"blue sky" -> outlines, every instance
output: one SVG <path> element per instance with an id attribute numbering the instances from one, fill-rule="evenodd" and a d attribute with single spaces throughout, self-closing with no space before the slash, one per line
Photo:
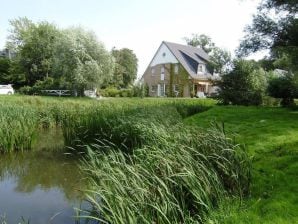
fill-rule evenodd
<path id="1" fill-rule="evenodd" d="M 0 49 L 4 47 L 9 28 L 9 20 L 16 18 L 25 16 L 35 22 L 46 20 L 53 23 L 62 28 L 79 25 L 94 31 L 98 37 L 105 45 L 109 51 L 114 46 L 118 48 L 126 47 L 132 49 L 136 54 L 139 60 L 139 75 L 142 75 L 158 47 L 163 40 L 180 43 L 184 44 L 183 37 L 188 36 L 192 33 L 203 33 L 209 35 L 218 46 L 234 51 L 243 35 L 243 28 L 252 21 L 252 14 L 256 12 L 256 7 L 260 0 L 145 0 L 8 0 L 0 0 L 1 4 L 0 23 Z"/>

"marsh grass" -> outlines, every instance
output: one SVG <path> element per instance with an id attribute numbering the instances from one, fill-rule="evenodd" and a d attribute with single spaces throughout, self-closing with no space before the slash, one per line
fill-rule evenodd
<path id="1" fill-rule="evenodd" d="M 103 136 L 95 143 L 86 147 L 87 153 L 82 168 L 90 178 L 91 187 L 87 192 L 88 198 L 93 207 L 89 217 L 104 223 L 198 223 L 204 220 L 211 209 L 217 206 L 224 195 L 237 195 L 241 197 L 248 192 L 250 177 L 250 163 L 248 158 L 241 147 L 232 143 L 217 126 L 203 133 L 195 129 L 189 130 L 182 125 L 180 115 L 174 106 L 170 114 L 163 114 L 158 108 L 152 111 L 152 117 L 147 115 L 135 120 L 139 125 L 148 140 L 138 142 L 129 153 L 113 141 L 115 139 Z M 118 123 L 118 130 L 131 129 L 132 123 Z M 125 138 L 135 138 L 136 132 L 131 135 L 126 135 Z M 137 110 L 141 115 L 143 110 Z M 151 125 L 145 122 L 149 119 Z M 123 143 L 126 147 L 130 146 Z"/>
<path id="2" fill-rule="evenodd" d="M 225 136 L 224 130 L 218 127 L 202 132 L 195 128 L 187 128 L 182 122 L 183 118 L 210 109 L 216 102 L 212 100 L 170 99 L 123 99 L 98 101 L 81 99 L 60 99 L 48 97 L 0 97 L 0 124 L 8 130 L 1 128 L 0 137 L 3 141 L 0 145 L 0 151 L 7 151 L 31 149 L 34 138 L 41 128 L 46 130 L 58 126 L 62 129 L 65 144 L 77 152 L 84 152 L 84 161 L 81 167 L 90 179 L 90 187 L 86 192 L 93 209 L 86 215 L 93 220 L 100 220 L 105 223 L 199 223 L 205 220 L 211 209 L 218 206 L 223 198 L 228 195 L 236 195 L 241 197 L 249 192 L 250 172 L 250 162 L 243 149 Z"/>
<path id="3" fill-rule="evenodd" d="M 38 126 L 38 122 L 37 117 L 35 112 L 29 108 L 23 107 L 19 107 L 7 106 L 1 105 L 0 114 L 0 126 L 1 124 L 0 133 L 0 139 L 1 137 L 0 146 L 0 151 L 7 151 L 20 150 L 31 149 L 34 139 L 36 135 L 36 127 Z"/>
<path id="4" fill-rule="evenodd" d="M 213 211 L 208 223 L 254 223 L 275 224 L 298 223 L 298 203 L 297 199 L 298 191 L 298 136 L 298 115 L 297 111 L 283 108 L 265 107 L 250 107 L 228 106 L 223 106 L 219 107 L 215 107 L 206 112 L 201 113 L 188 118 L 183 122 L 194 127 L 202 130 L 206 129 L 213 120 L 221 121 L 225 122 L 225 127 L 227 135 L 242 144 L 245 144 L 247 153 L 252 159 L 252 178 L 250 190 L 250 196 L 240 203 L 238 198 L 228 198 L 222 203 L 218 209 Z"/>
<path id="5" fill-rule="evenodd" d="M 136 128 L 140 125 L 136 116 L 145 116 L 150 113 L 151 109 L 156 107 L 163 108 L 165 114 L 167 111 L 167 107 L 171 105 L 179 109 L 180 114 L 186 115 L 205 110 L 216 103 L 212 100 L 203 101 L 199 100 L 167 99 L 113 99 L 98 101 L 84 98 L 80 99 L 76 98 L 62 98 L 29 96 L 0 96 L 0 123 L 1 127 L 0 134 L 1 141 L 0 146 L 0 152 L 4 152 L 16 150 L 30 150 L 38 132 L 42 129 L 50 129 L 58 126 L 62 128 L 64 140 L 66 145 L 71 146 L 76 145 L 80 142 L 88 143 L 98 136 L 110 134 L 114 141 L 118 140 L 117 144 L 120 144 L 127 139 L 131 142 L 125 144 L 132 146 L 140 144 L 147 137 L 142 133 L 142 128 Z M 118 125 L 118 123 L 124 124 L 128 122 L 135 124 L 127 126 L 133 129 L 124 129 L 120 130 L 116 127 L 125 127 L 125 125 Z M 132 136 L 134 133 L 141 138 L 135 139 L 126 136 Z M 137 110 L 142 110 L 144 113 L 136 113 Z M 147 119 L 148 123 L 150 123 L 150 119 Z"/>

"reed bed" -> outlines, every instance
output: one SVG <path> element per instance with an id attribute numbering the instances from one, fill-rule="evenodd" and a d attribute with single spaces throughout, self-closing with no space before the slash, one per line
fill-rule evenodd
<path id="1" fill-rule="evenodd" d="M 186 99 L 110 99 L 106 100 L 70 99 L 43 97 L 22 97 L 18 96 L 6 97 L 0 96 L 0 152 L 6 152 L 16 150 L 30 150 L 33 142 L 41 128 L 45 129 L 60 126 L 63 132 L 64 142 L 76 152 L 84 152 L 81 168 L 86 174 L 90 182 L 86 195 L 93 208 L 85 214 L 89 219 L 107 223 L 202 223 L 212 208 L 216 207 L 226 195 L 234 195 L 242 197 L 248 193 L 250 180 L 250 162 L 243 149 L 226 137 L 222 128 L 214 127 L 203 132 L 183 124 L 183 118 L 207 110 L 217 102 L 210 100 Z"/>
<path id="2" fill-rule="evenodd" d="M 116 127 L 125 127 L 125 123 L 128 117 L 130 117 L 130 122 L 137 121 L 136 115 L 141 116 L 141 113 L 136 113 L 137 110 L 143 110 L 142 116 L 146 116 L 146 114 L 150 114 L 151 108 L 163 108 L 166 114 L 166 107 L 170 105 L 175 106 L 181 115 L 185 116 L 206 110 L 216 103 L 212 100 L 170 99 L 117 99 L 95 100 L 84 98 L 61 98 L 33 96 L 0 96 L 0 126 L 1 124 L 0 138 L 2 142 L 0 145 L 0 152 L 4 152 L 16 150 L 30 150 L 33 142 L 41 128 L 45 129 L 60 126 L 63 131 L 64 140 L 67 146 L 73 146 L 78 144 L 78 142 L 90 143 L 94 138 L 102 135 L 111 134 L 114 140 L 119 139 L 117 143 L 121 144 L 125 137 L 125 133 L 130 135 L 134 134 L 125 132 L 134 131 L 137 129 L 130 130 L 124 129 L 119 131 Z M 132 145 L 139 144 L 140 139 L 133 140 L 128 138 Z M 136 128 L 140 122 L 134 122 Z M 149 118 L 146 122 L 150 123 Z M 118 123 L 124 124 L 119 126 Z M 141 127 L 138 132 L 141 132 Z"/>
<path id="3" fill-rule="evenodd" d="M 148 143 L 134 149 L 132 153 L 128 154 L 120 148 L 115 147 L 114 143 L 104 139 L 98 140 L 97 144 L 87 146 L 88 154 L 84 161 L 82 168 L 90 178 L 90 189 L 86 192 L 93 209 L 87 212 L 89 218 L 105 223 L 202 223 L 211 209 L 217 206 L 225 195 L 233 195 L 242 196 L 248 192 L 250 177 L 250 163 L 248 158 L 241 147 L 232 143 L 221 130 L 211 129 L 202 134 L 192 130 L 188 130 L 179 123 L 170 129 L 165 125 L 161 124 L 157 126 L 146 127 L 148 136 L 152 140 Z M 154 127 L 154 131 L 149 130 Z"/>
<path id="4" fill-rule="evenodd" d="M 37 115 L 34 110 L 27 107 L 18 107 L 1 105 L 0 114 L 0 127 L 1 125 L 0 132 L 0 151 L 4 152 L 16 150 L 23 150 L 32 148 L 32 144 L 36 135 L 37 128 L 38 124 L 38 119 Z"/>

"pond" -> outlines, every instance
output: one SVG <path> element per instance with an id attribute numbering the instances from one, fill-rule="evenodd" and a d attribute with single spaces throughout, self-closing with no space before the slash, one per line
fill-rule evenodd
<path id="1" fill-rule="evenodd" d="M 78 208 L 84 206 L 83 195 L 80 189 L 84 189 L 84 180 L 79 170 L 78 166 L 79 160 L 70 155 L 63 153 L 63 140 L 61 130 L 57 129 L 41 133 L 33 150 L 29 151 L 5 154 L 0 154 L 0 224 L 3 219 L 9 224 L 19 223 L 23 219 L 30 223 L 36 223 L 41 224 L 45 223 L 62 224 L 75 223 L 75 212 L 74 208 Z"/>

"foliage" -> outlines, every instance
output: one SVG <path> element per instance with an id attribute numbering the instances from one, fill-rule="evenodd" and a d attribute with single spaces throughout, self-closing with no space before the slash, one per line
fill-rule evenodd
<path id="1" fill-rule="evenodd" d="M 84 89 L 100 88 L 102 84 L 110 79 L 113 71 L 113 61 L 109 53 L 105 49 L 102 43 L 98 42 L 94 33 L 85 30 L 81 28 L 70 28 L 72 29 L 63 30 L 61 36 L 54 45 L 54 64 L 53 69 L 54 77 L 70 89 L 76 89 L 81 96 Z"/>
<path id="2" fill-rule="evenodd" d="M 16 90 L 17 89 L 25 83 L 25 76 L 22 70 L 18 64 L 14 61 L 9 60 L 11 59 L 5 58 L 0 58 L 0 83 L 5 84 L 13 84 L 13 86 Z"/>
<path id="3" fill-rule="evenodd" d="M 139 97 L 143 98 L 144 97 L 148 97 L 149 95 L 149 86 L 147 84 L 137 83 L 133 86 L 133 96 L 135 97 Z"/>
<path id="4" fill-rule="evenodd" d="M 133 89 L 118 89 L 112 86 L 111 86 L 104 89 L 100 90 L 100 94 L 105 97 L 132 97 L 134 94 Z"/>
<path id="5" fill-rule="evenodd" d="M 137 106 L 141 107 L 142 105 L 148 110 L 157 106 L 165 106 L 171 104 L 181 107 L 180 112 L 186 114 L 190 114 L 215 104 L 214 100 L 198 101 L 155 100 L 147 99 L 113 99 L 97 101 L 88 99 L 75 100 L 72 98 L 67 99 L 63 98 L 30 96 L 0 96 L 0 123 L 2 127 L 0 134 L 3 146 L 0 151 L 23 150 L 31 149 L 31 144 L 34 140 L 36 134 L 40 128 L 47 128 L 59 125 L 63 130 L 65 142 L 71 143 L 84 140 L 88 133 L 94 133 L 90 136 L 93 137 L 106 127 L 106 134 L 115 130 L 109 126 L 105 126 L 104 119 L 115 117 L 115 121 L 109 120 L 115 122 L 119 121 L 120 115 L 126 111 L 131 110 Z M 31 94 L 33 94 L 34 87 L 24 87 L 22 91 L 27 91 Z M 125 130 L 118 135 L 124 135 Z M 40 83 L 41 86 L 47 83 Z M 117 122 L 115 125 L 117 131 Z"/>
<path id="6" fill-rule="evenodd" d="M 200 34 L 192 34 L 190 38 L 188 37 L 184 37 L 183 39 L 185 40 L 187 44 L 194 47 L 198 47 L 202 49 L 207 53 L 210 53 L 213 49 L 215 45 L 212 41 L 210 37 L 204 34 L 198 35 Z"/>
<path id="7" fill-rule="evenodd" d="M 100 88 L 104 83 L 108 83 L 112 76 L 114 66 L 114 62 L 109 52 L 106 51 L 102 43 L 100 43 L 94 33 L 85 30 L 81 28 L 58 29 L 55 25 L 45 22 L 34 23 L 26 18 L 21 18 L 10 21 L 12 28 L 7 45 L 16 52 L 16 56 L 13 61 L 14 65 L 11 71 L 19 79 L 25 75 L 25 84 L 31 87 L 35 85 L 37 81 L 43 81 L 50 76 L 59 88 L 70 89 L 75 90 L 82 95 L 84 89 Z M 16 79 L 10 79 L 13 81 Z"/>
<path id="8" fill-rule="evenodd" d="M 10 83 L 9 80 L 8 75 L 9 77 L 9 70 L 11 65 L 10 65 L 11 63 L 9 59 L 8 58 L 4 58 L 0 57 L 0 83 L 6 83 L 6 84 Z"/>
<path id="9" fill-rule="evenodd" d="M 132 85 L 137 76 L 138 59 L 132 50 L 125 48 L 118 50 L 114 48 L 113 48 L 111 53 L 115 59 L 115 68 L 113 76 L 113 78 L 110 83 L 117 87 L 123 88 L 127 88 Z"/>
<path id="10" fill-rule="evenodd" d="M 15 107 L 11 105 L 3 104 L 1 101 L 0 118 L 0 122 L 1 126 L 0 133 L 1 142 L 0 143 L 0 152 L 7 152 L 15 150 L 22 150 L 31 149 L 32 145 L 36 132 L 36 126 L 38 125 L 37 121 L 37 117 L 33 109 L 22 107 Z"/>
<path id="11" fill-rule="evenodd" d="M 222 79 L 217 83 L 220 89 L 218 98 L 219 97 L 220 101 L 224 104 L 247 105 L 258 105 L 262 104 L 262 98 L 265 92 L 267 83 L 265 71 L 260 68 L 256 69 L 256 63 L 252 61 L 239 60 L 234 62 L 234 68 L 228 73 L 222 76 Z"/>
<path id="12" fill-rule="evenodd" d="M 293 74 L 286 74 L 286 75 L 278 77 L 273 78 L 269 81 L 268 86 L 268 94 L 273 97 L 278 98 L 282 98 L 281 104 L 284 106 L 290 106 L 294 105 L 294 98 L 298 96 L 298 83 L 295 83 L 295 78 Z"/>
<path id="13" fill-rule="evenodd" d="M 91 114 L 96 114 L 93 121 L 88 121 L 88 126 L 93 125 L 92 130 L 97 130 L 95 124 L 102 128 L 93 144 L 87 147 L 88 154 L 82 167 L 90 178 L 92 185 L 87 193 L 93 208 L 90 214 L 95 220 L 102 220 L 109 223 L 195 223 L 204 220 L 206 213 L 217 204 L 225 193 L 241 195 L 246 193 L 249 181 L 249 162 L 245 154 L 239 146 L 235 146 L 231 141 L 227 140 L 223 132 L 216 129 L 209 130 L 202 133 L 194 129 L 186 129 L 182 124 L 177 108 L 192 107 L 191 101 L 196 105 L 195 101 L 185 100 L 165 105 L 150 107 L 139 105 L 135 107 L 118 111 L 117 108 L 110 108 L 106 111 L 96 112 L 92 110 Z M 205 109 L 202 104 L 201 111 Z M 111 115 L 109 111 L 115 111 Z"/>
<path id="14" fill-rule="evenodd" d="M 290 64 L 290 66 L 286 69 L 297 70 L 298 50 L 298 22 L 297 15 L 298 9 L 296 1 L 290 0 L 281 1 L 279 0 L 264 0 L 260 5 L 258 9 L 258 13 L 254 16 L 252 24 L 246 28 L 246 35 L 239 46 L 238 55 L 246 55 L 264 49 L 270 49 L 272 58 L 277 59 L 286 56 Z"/>
<path id="15" fill-rule="evenodd" d="M 208 68 L 211 73 L 215 72 L 221 74 L 227 71 L 231 65 L 231 56 L 230 52 L 224 49 L 222 49 L 216 46 L 215 45 L 212 41 L 210 37 L 204 34 L 199 35 L 197 34 L 192 34 L 192 37 L 188 38 L 189 37 L 185 37 L 184 39 L 188 45 L 201 48 L 202 49 L 207 53 L 208 53 L 210 57 L 209 59 Z"/>
<path id="16" fill-rule="evenodd" d="M 273 107 L 216 106 L 205 112 L 193 116 L 186 119 L 185 123 L 203 130 L 207 129 L 212 121 L 224 122 L 225 134 L 239 144 L 245 144 L 247 153 L 252 157 L 252 171 L 251 196 L 242 201 L 237 198 L 229 198 L 221 203 L 218 209 L 213 211 L 207 222 L 217 224 L 222 223 L 226 224 L 237 223 L 245 224 L 246 223 L 257 224 L 261 223 L 268 224 L 281 224 L 296 223 L 298 219 L 297 208 L 297 194 L 298 184 L 297 180 L 298 152 L 298 113 L 290 109 Z"/>
<path id="17" fill-rule="evenodd" d="M 9 37 L 8 46 L 13 49 L 17 52 L 17 56 L 15 59 L 21 67 L 26 77 L 26 83 L 29 85 L 34 85 L 37 80 L 41 80 L 46 77 L 51 76 L 52 61 L 54 46 L 55 41 L 59 34 L 59 32 L 55 25 L 51 24 L 47 22 L 42 22 L 35 24 L 31 21 L 26 18 L 21 18 L 10 21 L 10 24 L 13 28 Z"/>
<path id="18" fill-rule="evenodd" d="M 231 53 L 226 50 L 216 47 L 215 46 L 210 54 L 210 59 L 209 66 L 211 69 L 211 71 L 213 71 L 217 73 L 222 74 L 226 73 L 229 69 L 231 65 L 232 61 L 231 60 Z"/>

